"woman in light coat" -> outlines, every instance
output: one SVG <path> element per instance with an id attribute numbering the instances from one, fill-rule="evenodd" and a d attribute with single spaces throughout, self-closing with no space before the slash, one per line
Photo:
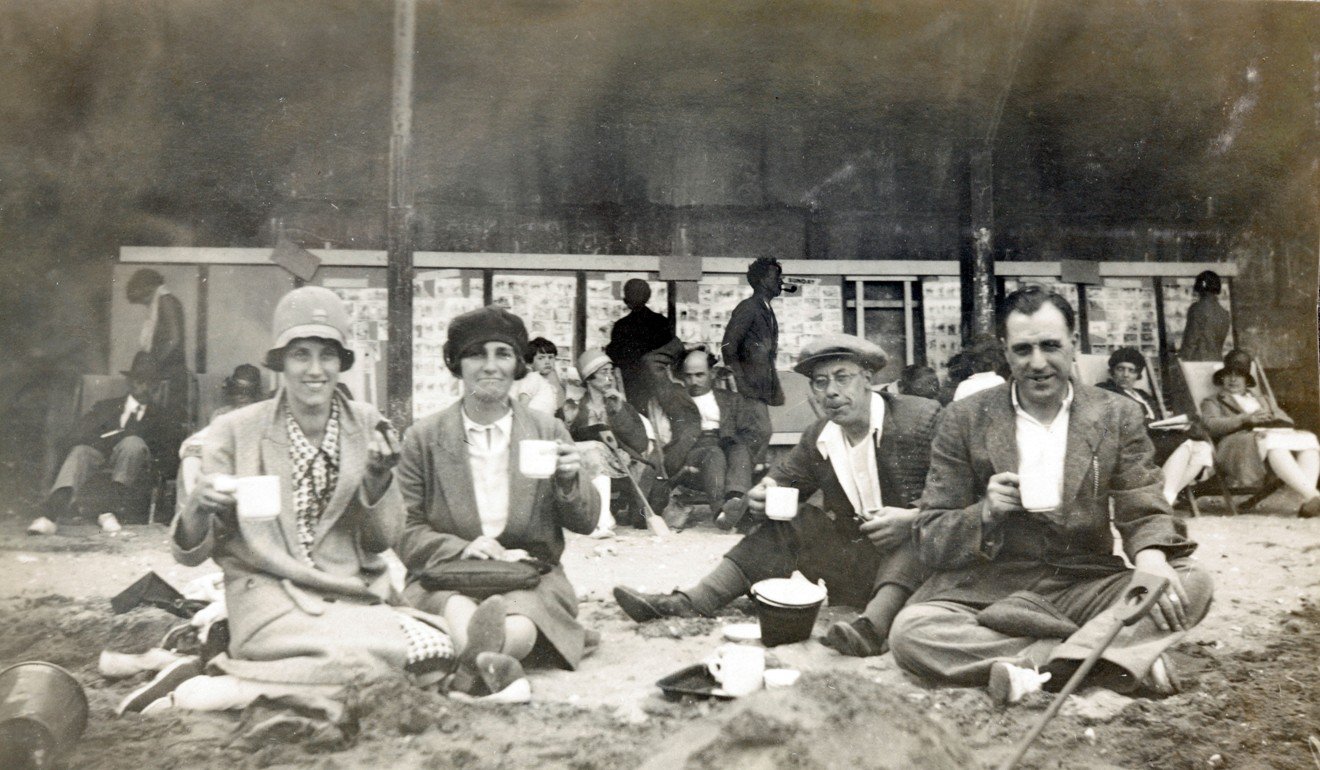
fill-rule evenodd
<path id="1" fill-rule="evenodd" d="M 392 590 L 382 553 L 396 544 L 403 527 L 403 501 L 392 470 L 398 455 L 392 428 L 372 406 L 347 400 L 337 388 L 339 374 L 354 363 L 346 344 L 349 320 L 339 299 L 327 289 L 305 286 L 286 295 L 275 309 L 274 342 L 266 366 L 284 374 L 284 385 L 273 398 L 220 416 L 210 426 L 203 452 L 201 476 L 172 530 L 175 559 L 191 567 L 213 557 L 223 570 L 230 639 L 228 650 L 209 662 L 217 676 L 184 680 L 175 692 L 175 705 L 187 708 L 236 708 L 260 694 L 277 695 L 302 685 L 327 694 L 350 682 L 403 672 L 438 676 L 449 671 L 455 655 L 442 620 L 391 606 Z M 247 492 L 253 477 L 273 477 L 279 487 L 254 497 Z"/>

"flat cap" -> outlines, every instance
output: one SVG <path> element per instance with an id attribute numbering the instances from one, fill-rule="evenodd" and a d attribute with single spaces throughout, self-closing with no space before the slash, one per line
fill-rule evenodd
<path id="1" fill-rule="evenodd" d="M 827 334 L 815 338 L 805 345 L 800 352 L 799 359 L 793 370 L 807 377 L 812 376 L 814 367 L 825 361 L 833 359 L 849 359 L 874 372 L 883 369 L 889 358 L 881 347 L 865 339 L 853 335 L 839 334 Z"/>

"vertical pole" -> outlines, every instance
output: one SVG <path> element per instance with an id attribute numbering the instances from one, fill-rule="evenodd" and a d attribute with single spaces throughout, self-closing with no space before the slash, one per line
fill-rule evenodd
<path id="1" fill-rule="evenodd" d="M 968 263 L 965 267 L 963 291 L 970 294 L 970 302 L 964 301 L 964 307 L 970 305 L 971 317 L 964 327 L 965 333 L 970 335 L 983 334 L 994 335 L 994 297 L 995 279 L 993 259 L 994 225 L 993 194 L 993 156 L 988 146 L 983 149 L 972 151 L 970 159 L 970 210 L 971 248 L 963 256 Z"/>
<path id="2" fill-rule="evenodd" d="M 387 413 L 400 430 L 411 423 L 412 417 L 413 239 L 413 198 L 410 170 L 413 76 L 416 0 L 394 0 L 394 54 L 392 88 L 392 130 L 390 144 L 387 254 L 388 332 L 387 357 Z"/>

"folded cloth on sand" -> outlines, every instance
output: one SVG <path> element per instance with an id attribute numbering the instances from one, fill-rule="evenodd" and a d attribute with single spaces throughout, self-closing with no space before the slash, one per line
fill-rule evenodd
<path id="1" fill-rule="evenodd" d="M 1056 608 L 1051 602 L 1034 592 L 1023 590 L 1014 593 L 982 609 L 977 615 L 977 620 L 980 625 L 1008 636 L 1041 639 L 1066 639 L 1079 630 L 1079 626 Z"/>

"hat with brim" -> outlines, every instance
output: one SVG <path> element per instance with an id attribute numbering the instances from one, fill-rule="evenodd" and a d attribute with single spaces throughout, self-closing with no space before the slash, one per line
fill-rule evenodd
<path id="1" fill-rule="evenodd" d="M 578 358 L 577 366 L 578 372 L 584 385 L 596 372 L 605 366 L 612 364 L 611 359 L 602 349 L 586 349 Z"/>
<path id="2" fill-rule="evenodd" d="M 247 394 L 259 397 L 264 387 L 260 372 L 256 367 L 249 364 L 242 364 L 235 368 L 232 374 L 224 380 L 222 388 L 223 393 L 228 396 L 233 396 L 241 394 Z"/>
<path id="3" fill-rule="evenodd" d="M 884 368 L 889 358 L 881 347 L 865 339 L 853 335 L 839 334 L 830 334 L 817 337 L 806 344 L 801 350 L 798 362 L 793 368 L 794 371 L 810 378 L 816 366 L 831 360 L 844 359 L 851 360 L 874 373 Z"/>
<path id="4" fill-rule="evenodd" d="M 121 374 L 131 379 L 147 381 L 156 381 L 162 379 L 161 371 L 156 359 L 150 352 L 140 351 L 135 355 L 129 370 L 121 370 Z"/>
<path id="5" fill-rule="evenodd" d="M 1224 378 L 1231 375 L 1237 375 L 1241 376 L 1245 379 L 1247 387 L 1256 387 L 1257 383 L 1249 367 L 1245 367 L 1235 363 L 1230 364 L 1214 372 L 1212 376 L 1212 381 L 1215 386 L 1222 386 Z"/>
<path id="6" fill-rule="evenodd" d="M 272 324 L 273 343 L 266 356 L 265 365 L 275 371 L 283 371 L 284 349 L 297 339 L 317 339 L 336 344 L 341 362 L 340 371 L 348 371 L 354 363 L 354 354 L 347 346 L 350 325 L 348 315 L 341 299 L 332 290 L 316 286 L 304 286 L 285 294 L 276 306 Z"/>

